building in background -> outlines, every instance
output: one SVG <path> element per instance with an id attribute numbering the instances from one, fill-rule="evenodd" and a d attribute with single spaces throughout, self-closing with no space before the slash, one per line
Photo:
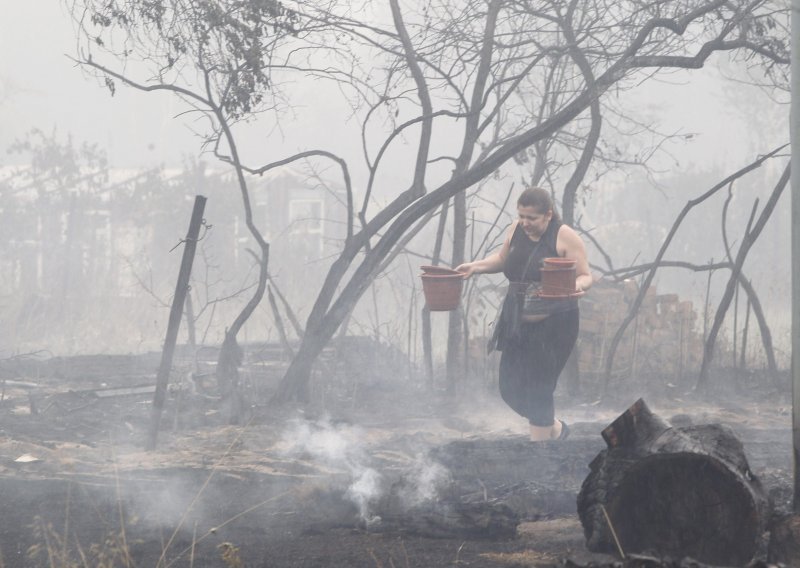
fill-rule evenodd
<path id="1" fill-rule="evenodd" d="M 110 350 L 158 347 L 163 337 L 164 324 L 180 261 L 180 241 L 186 232 L 195 194 L 209 197 L 205 213 L 207 227 L 197 253 L 192 283 L 195 308 L 201 326 L 209 328 L 208 340 L 215 340 L 248 296 L 258 273 L 253 256 L 246 251 L 258 250 L 246 226 L 239 188 L 231 171 L 211 171 L 197 164 L 180 171 L 156 169 L 145 171 L 101 170 L 66 176 L 53 169 L 38 173 L 26 168 L 0 169 L 0 309 L 3 343 L 17 350 L 44 344 L 56 351 Z M 287 299 L 300 309 L 312 300 L 331 258 L 341 245 L 345 232 L 345 202 L 340 189 L 311 185 L 304 175 L 285 169 L 278 173 L 249 179 L 254 222 L 270 244 L 270 270 L 277 286 L 283 286 Z M 253 328 L 262 327 L 267 336 L 271 322 L 260 312 L 255 315 Z M 291 285 L 300 280 L 302 287 Z"/>

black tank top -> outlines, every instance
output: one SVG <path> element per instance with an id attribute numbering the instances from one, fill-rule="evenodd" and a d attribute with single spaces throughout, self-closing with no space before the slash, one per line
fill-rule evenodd
<path id="1" fill-rule="evenodd" d="M 527 236 L 518 223 L 512 236 L 509 252 L 503 270 L 504 274 L 510 281 L 515 282 L 523 281 L 528 282 L 541 282 L 541 276 L 540 271 L 543 259 L 558 256 L 557 245 L 557 238 L 562 222 L 554 217 L 550 220 L 547 228 L 539 241 L 533 241 Z M 522 273 L 531 258 L 527 272 L 523 277 Z"/>

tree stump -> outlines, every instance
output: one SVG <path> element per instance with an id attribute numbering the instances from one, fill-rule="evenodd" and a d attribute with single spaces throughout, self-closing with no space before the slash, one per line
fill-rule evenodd
<path id="1" fill-rule="evenodd" d="M 591 473 L 584 481 L 578 496 L 578 511 L 586 537 L 588 549 L 597 552 L 652 553 L 680 558 L 688 556 L 702 562 L 720 565 L 744 565 L 763 552 L 766 520 L 769 512 L 768 499 L 759 481 L 750 471 L 741 443 L 729 428 L 717 424 L 676 428 L 652 413 L 641 398 L 601 433 L 608 447 L 599 453 L 590 465 Z"/>

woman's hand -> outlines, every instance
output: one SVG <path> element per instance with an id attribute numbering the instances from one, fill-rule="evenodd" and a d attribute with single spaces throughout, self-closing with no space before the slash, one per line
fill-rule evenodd
<path id="1" fill-rule="evenodd" d="M 455 270 L 462 273 L 462 278 L 466 279 L 470 277 L 476 273 L 475 262 L 468 262 L 460 265 L 455 268 Z"/>
<path id="2" fill-rule="evenodd" d="M 584 292 L 590 288 L 592 284 L 593 279 L 591 274 L 586 274 L 577 277 L 576 282 L 576 292 Z"/>

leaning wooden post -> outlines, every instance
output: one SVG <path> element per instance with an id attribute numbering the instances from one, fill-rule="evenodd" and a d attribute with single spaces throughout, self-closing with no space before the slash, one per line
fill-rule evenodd
<path id="1" fill-rule="evenodd" d="M 791 365 L 793 401 L 793 437 L 794 491 L 793 509 L 795 513 L 800 513 L 800 257 L 800 175 L 791 175 L 791 273 L 792 277 L 791 314 Z M 791 33 L 793 41 L 791 43 L 791 105 L 790 119 L 791 167 L 793 172 L 800 172 L 800 40 L 800 0 L 791 0 Z"/>
<path id="2" fill-rule="evenodd" d="M 160 365 L 158 369 L 149 436 L 147 442 L 147 450 L 155 450 L 161 417 L 166 396 L 166 392 L 178 333 L 181 321 L 199 234 L 202 223 L 206 197 L 198 195 L 195 199 L 191 220 L 185 241 L 185 246 L 175 291 L 171 307 L 167 330 Z"/>

